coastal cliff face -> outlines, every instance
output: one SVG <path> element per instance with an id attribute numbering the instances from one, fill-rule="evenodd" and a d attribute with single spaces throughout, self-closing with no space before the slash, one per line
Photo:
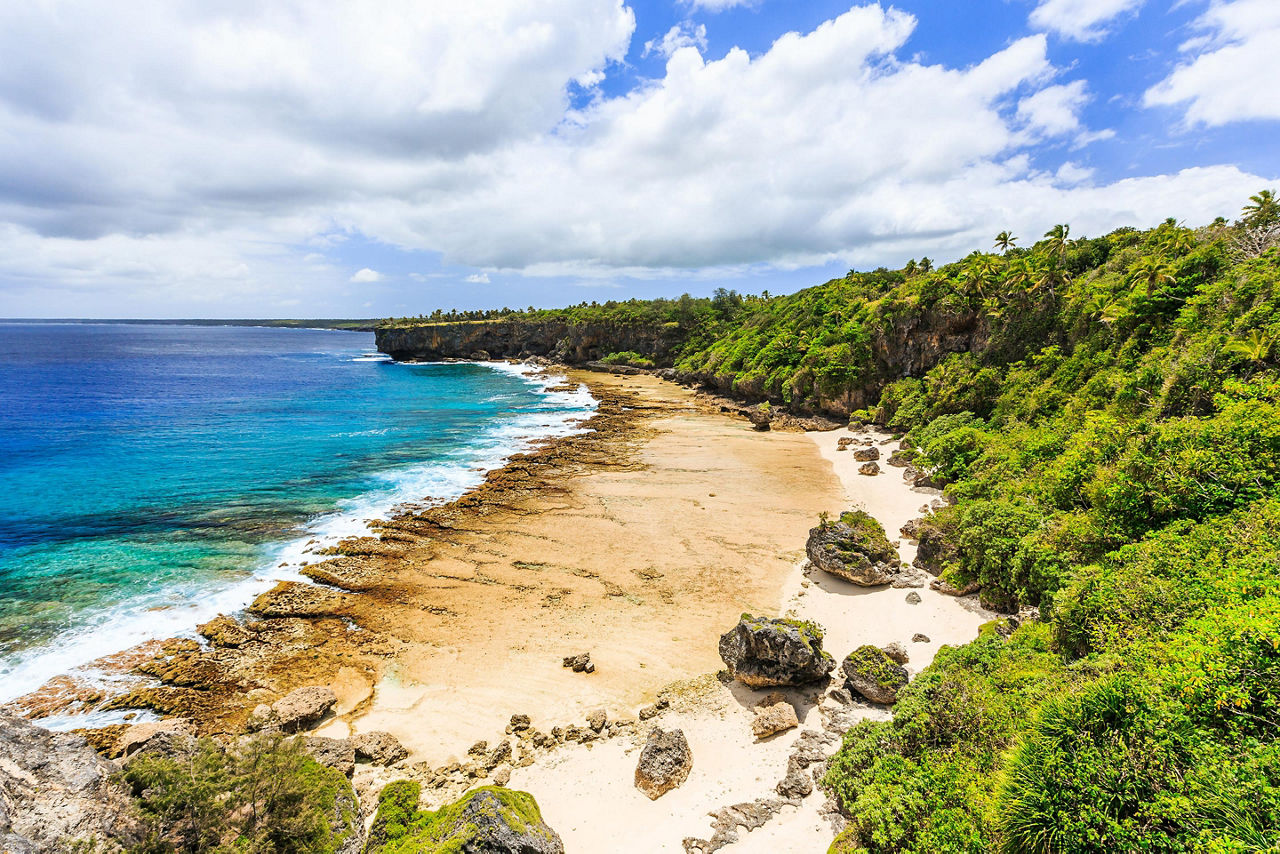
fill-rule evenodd
<path id="1" fill-rule="evenodd" d="M 376 330 L 376 348 L 398 360 L 439 361 L 447 359 L 548 357 L 569 364 L 580 364 L 598 360 L 616 352 L 633 352 L 645 355 L 660 366 L 670 366 L 675 349 L 684 341 L 684 334 L 676 324 L 648 325 L 600 323 L 572 324 L 561 321 L 484 321 L 429 323 L 420 325 L 382 327 Z"/>

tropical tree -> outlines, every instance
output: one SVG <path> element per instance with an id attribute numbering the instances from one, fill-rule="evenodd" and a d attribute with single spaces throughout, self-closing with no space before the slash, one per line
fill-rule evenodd
<path id="1" fill-rule="evenodd" d="M 1055 258 L 1061 264 L 1070 245 L 1069 239 L 1070 227 L 1066 224 L 1057 224 L 1043 236 L 1048 239 L 1047 249 L 1051 257 Z"/>
<path id="2" fill-rule="evenodd" d="M 994 246 L 1003 253 L 1007 254 L 1016 245 L 1017 239 L 1011 232 L 1005 230 L 996 235 Z"/>
<path id="3" fill-rule="evenodd" d="M 1223 351 L 1239 355 L 1248 360 L 1256 362 L 1265 362 L 1269 356 L 1274 345 L 1274 339 L 1266 334 L 1260 328 L 1254 328 L 1246 337 L 1232 340 L 1224 346 Z"/>
<path id="4" fill-rule="evenodd" d="M 1143 285 L 1148 296 L 1158 290 L 1160 286 L 1173 283 L 1175 279 L 1173 268 L 1164 259 L 1151 256 L 1145 256 L 1130 270 L 1128 278 L 1131 285 Z"/>
<path id="5" fill-rule="evenodd" d="M 922 257 L 918 265 L 919 272 L 926 273 L 932 271 L 933 267 L 933 263 L 931 259 L 927 257 Z"/>
<path id="6" fill-rule="evenodd" d="M 1274 191 L 1265 189 L 1250 197 L 1250 203 L 1244 206 L 1242 210 L 1243 216 L 1242 220 L 1245 225 L 1253 228 L 1270 226 L 1280 221 L 1280 201 L 1276 197 Z"/>

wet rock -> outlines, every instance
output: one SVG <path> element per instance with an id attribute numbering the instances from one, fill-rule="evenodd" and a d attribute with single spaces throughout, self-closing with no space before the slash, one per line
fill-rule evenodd
<path id="1" fill-rule="evenodd" d="M 879 460 L 881 456 L 880 451 L 877 447 L 865 447 L 856 449 L 853 453 L 854 460 L 862 462 L 873 461 Z"/>
<path id="2" fill-rule="evenodd" d="M 755 717 L 752 723 L 752 733 L 759 740 L 799 726 L 799 722 L 794 707 L 779 693 L 775 692 L 766 697 L 755 707 Z"/>
<path id="3" fill-rule="evenodd" d="M 53 733 L 16 716 L 0 712 L 0 851 L 16 854 L 66 851 L 68 842 L 96 840 L 98 852 L 130 848 L 141 842 L 141 832 L 130 796 L 116 778 L 117 767 L 96 754 L 83 737 L 66 733 Z"/>
<path id="4" fill-rule="evenodd" d="M 908 682 L 909 677 L 906 669 L 896 663 L 882 650 L 870 645 L 864 645 L 847 656 L 841 667 L 850 688 L 872 702 L 890 705 L 895 703 Z"/>
<path id="5" fill-rule="evenodd" d="M 641 754 L 635 773 L 634 782 L 636 787 L 652 800 L 681 785 L 687 778 L 692 767 L 692 755 L 687 741 L 682 731 L 678 729 L 667 731 L 655 728 L 650 734 Z"/>
<path id="6" fill-rule="evenodd" d="M 882 651 L 895 663 L 901 665 L 907 664 L 909 660 L 909 656 L 904 646 L 899 642 L 894 642 L 882 647 Z"/>
<path id="7" fill-rule="evenodd" d="M 759 618 L 744 613 L 738 624 L 719 639 L 720 656 L 736 679 L 749 687 L 756 688 L 803 685 L 824 679 L 836 667 L 833 658 L 822 649 L 823 632 L 815 623 L 794 620 Z"/>
<path id="8" fill-rule="evenodd" d="M 915 633 L 912 638 L 912 642 L 917 643 L 931 643 L 930 639 L 927 635 L 920 633 Z"/>
<path id="9" fill-rule="evenodd" d="M 859 467 L 858 472 L 860 475 L 871 476 L 877 476 L 880 472 L 880 466 L 875 462 L 867 462 Z"/>
<path id="10" fill-rule="evenodd" d="M 272 589 L 259 595 L 247 609 L 258 616 L 270 618 L 338 616 L 345 612 L 350 595 L 326 589 L 314 584 L 292 581 L 281 581 Z"/>
<path id="11" fill-rule="evenodd" d="M 880 523 L 864 511 L 850 511 L 841 515 L 838 521 L 828 521 L 810 530 L 805 552 L 813 564 L 826 572 L 861 586 L 874 586 L 891 583 L 901 570 L 901 564 L 896 550 L 888 540 Z"/>
<path id="12" fill-rule="evenodd" d="M 919 593 L 913 590 L 906 595 L 905 601 L 910 604 L 921 604 L 922 598 Z"/>
<path id="13" fill-rule="evenodd" d="M 216 647 L 237 648 L 257 638 L 257 634 L 247 629 L 231 617 L 224 615 L 220 615 L 210 621 L 197 627 L 197 631 Z"/>
<path id="14" fill-rule="evenodd" d="M 385 766 L 390 765 L 407 757 L 409 753 L 394 736 L 389 733 L 381 731 L 373 731 L 359 734 L 350 739 L 357 760 Z"/>
<path id="15" fill-rule="evenodd" d="M 355 750 L 350 740 L 313 736 L 306 736 L 301 739 L 302 750 L 320 764 L 338 771 L 349 778 L 354 772 L 356 756 Z"/>
<path id="16" fill-rule="evenodd" d="M 287 732 L 294 732 L 314 726 L 336 705 L 337 697 L 331 688 L 320 686 L 309 686 L 294 690 L 271 706 L 278 718 L 281 729 Z"/>

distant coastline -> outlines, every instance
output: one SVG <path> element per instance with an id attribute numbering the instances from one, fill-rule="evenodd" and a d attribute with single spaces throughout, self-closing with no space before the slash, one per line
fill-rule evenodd
<path id="1" fill-rule="evenodd" d="M 191 326 L 217 326 L 322 329 L 369 332 L 374 331 L 381 321 L 377 319 L 164 319 L 96 318 L 0 318 L 0 324 L 52 324 Z"/>

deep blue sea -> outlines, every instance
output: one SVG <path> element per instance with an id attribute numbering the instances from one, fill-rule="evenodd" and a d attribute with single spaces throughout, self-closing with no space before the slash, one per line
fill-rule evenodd
<path id="1" fill-rule="evenodd" d="M 308 540 L 327 542 L 365 531 L 365 520 L 385 515 L 400 503 L 449 500 L 481 482 L 485 473 L 541 437 L 570 434 L 595 405 L 586 391 L 551 393 L 548 382 L 511 367 L 470 364 L 405 365 L 374 356 L 372 333 L 267 328 L 93 324 L 0 324 L 0 701 L 25 693 L 51 676 L 149 638 L 179 634 L 220 612 L 234 612 L 279 578 L 295 578 Z"/>

